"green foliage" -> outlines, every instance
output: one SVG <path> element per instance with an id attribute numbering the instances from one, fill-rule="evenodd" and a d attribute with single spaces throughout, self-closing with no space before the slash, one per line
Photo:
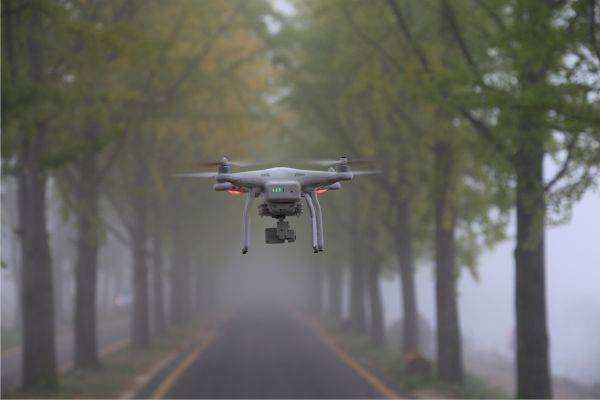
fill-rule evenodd
<path id="1" fill-rule="evenodd" d="M 429 153 L 436 141 L 450 142 L 455 155 L 455 188 L 451 197 L 458 213 L 459 263 L 474 272 L 477 253 L 503 239 L 512 198 L 514 157 L 525 141 L 541 142 L 558 165 L 564 163 L 555 180 L 550 177 L 547 201 L 552 222 L 560 222 L 568 218 L 570 207 L 594 182 L 599 164 L 598 117 L 599 63 L 594 33 L 586 34 L 594 23 L 593 8 L 578 2 L 550 5 L 534 1 L 399 2 L 391 1 L 315 1 L 297 4 L 298 15 L 279 36 L 283 48 L 278 58 L 287 70 L 284 83 L 289 89 L 285 102 L 297 113 L 288 126 L 290 135 L 297 131 L 298 142 L 291 142 L 294 150 L 310 136 L 312 144 L 303 147 L 314 156 L 323 148 L 358 156 L 375 156 L 385 173 L 381 180 L 361 188 L 383 193 L 388 186 L 389 205 L 408 195 L 416 206 L 415 230 L 418 234 L 419 254 L 427 254 L 432 214 L 429 200 L 438 186 Z M 519 127 L 520 113 L 526 113 L 536 125 L 523 136 Z M 540 84 L 527 85 L 523 74 L 543 74 L 549 78 Z M 393 221 L 393 208 L 381 207 L 383 220 Z M 390 4 L 396 4 L 402 20 L 398 20 Z"/>

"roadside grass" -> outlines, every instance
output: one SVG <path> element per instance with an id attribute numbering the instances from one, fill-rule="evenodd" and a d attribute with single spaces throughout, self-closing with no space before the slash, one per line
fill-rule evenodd
<path id="1" fill-rule="evenodd" d="M 9 350 L 13 349 L 21 344 L 21 335 L 19 329 L 2 329 L 0 333 L 1 341 L 1 345 L 0 343 L 2 353 Z"/>
<path id="2" fill-rule="evenodd" d="M 48 387 L 37 387 L 25 389 L 18 389 L 2 393 L 2 398 L 118 398 L 132 383 L 134 378 L 140 373 L 150 368 L 171 352 L 182 348 L 187 344 L 188 340 L 198 333 L 203 325 L 201 321 L 196 321 L 185 327 L 173 328 L 163 336 L 154 338 L 149 349 L 136 349 L 129 346 L 106 356 L 101 359 L 102 366 L 97 370 L 72 369 L 59 376 L 59 388 L 49 391 Z"/>
<path id="3" fill-rule="evenodd" d="M 389 345 L 377 347 L 372 344 L 368 335 L 354 332 L 340 327 L 340 323 L 330 320 L 321 320 L 324 327 L 338 339 L 340 344 L 360 359 L 363 358 L 401 388 L 417 395 L 422 391 L 425 397 L 431 397 L 434 393 L 447 398 L 489 399 L 510 398 L 508 394 L 499 389 L 488 384 L 480 378 L 471 374 L 467 373 L 465 377 L 465 383 L 461 386 L 447 384 L 439 381 L 435 376 L 411 375 L 405 373 L 400 350 Z"/>

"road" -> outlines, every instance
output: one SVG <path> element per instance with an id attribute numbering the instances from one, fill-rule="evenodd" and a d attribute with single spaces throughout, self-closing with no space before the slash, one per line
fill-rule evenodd
<path id="1" fill-rule="evenodd" d="M 398 397 L 381 380 L 362 367 L 320 333 L 286 311 L 256 311 L 234 314 L 212 337 L 200 342 L 152 379 L 134 397 L 143 398 L 338 398 L 367 398 Z"/>
<path id="2" fill-rule="evenodd" d="M 125 314 L 108 317 L 98 322 L 98 345 L 102 355 L 126 345 L 129 338 L 129 330 L 130 320 Z M 21 382 L 21 370 L 22 356 L 20 348 L 15 348 L 3 352 L 1 356 L 1 381 L 2 391 L 18 386 Z M 64 371 L 72 366 L 74 341 L 72 329 L 56 333 L 56 343 L 57 363 L 59 370 Z"/>

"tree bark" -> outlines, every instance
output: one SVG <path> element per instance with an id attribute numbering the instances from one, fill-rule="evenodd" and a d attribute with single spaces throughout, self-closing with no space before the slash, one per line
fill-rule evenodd
<path id="1" fill-rule="evenodd" d="M 146 213 L 145 201 L 138 199 L 134 213 L 135 215 L 131 238 L 132 238 L 133 274 L 133 283 L 134 294 L 133 298 L 132 339 L 133 346 L 140 348 L 148 348 L 150 343 L 149 326 L 148 281 L 147 254 L 146 251 L 147 238 Z"/>
<path id="2" fill-rule="evenodd" d="M 132 346 L 139 348 L 147 348 L 150 344 L 149 317 L 148 274 L 147 256 L 148 228 L 147 179 L 147 174 L 142 134 L 138 132 L 134 136 L 134 153 L 135 161 L 134 168 L 135 184 L 131 189 L 131 198 L 130 203 L 133 209 L 133 221 L 130 232 L 133 263 L 133 302 L 132 335 Z"/>
<path id="3" fill-rule="evenodd" d="M 354 247 L 353 254 L 354 252 L 353 260 L 351 261 L 350 304 L 350 317 L 353 327 L 360 332 L 366 331 L 365 300 L 365 294 L 364 271 L 361 263 L 360 248 Z"/>
<path id="4" fill-rule="evenodd" d="M 414 259 L 412 245 L 413 240 L 411 210 L 411 202 L 407 199 L 403 199 L 398 203 L 396 224 L 397 234 L 397 253 L 399 265 L 398 267 L 400 278 L 403 315 L 403 336 L 402 350 L 404 354 L 419 351 L 418 336 L 418 319 L 416 295 L 414 272 Z"/>
<path id="5" fill-rule="evenodd" d="M 42 165 L 43 157 L 47 144 L 47 127 L 45 123 L 36 119 L 32 134 L 24 132 L 19 145 L 18 158 L 18 186 L 22 263 L 22 302 L 23 322 L 22 380 L 24 388 L 36 385 L 51 387 L 57 387 L 57 376 L 55 360 L 55 330 L 54 319 L 52 269 L 46 222 L 46 176 Z M 29 27 L 27 42 L 29 73 L 32 83 L 43 82 L 44 64 L 43 50 L 38 40 L 39 28 L 41 21 L 40 10 L 34 8 Z"/>
<path id="6" fill-rule="evenodd" d="M 361 232 L 359 220 L 361 215 L 359 205 L 359 199 L 358 194 L 354 194 L 351 199 L 352 203 L 352 214 L 353 216 L 351 226 L 351 246 L 352 258 L 350 264 L 350 270 L 351 274 L 350 279 L 350 320 L 354 329 L 360 332 L 366 332 L 365 297 L 365 282 L 363 262 L 363 247 L 361 241 Z"/>
<path id="7" fill-rule="evenodd" d="M 190 293 L 190 267 L 189 256 L 185 240 L 185 236 L 180 226 L 174 225 L 172 228 L 172 254 L 171 277 L 171 299 L 170 303 L 171 307 L 171 321 L 178 326 L 189 322 L 191 304 Z"/>
<path id="8" fill-rule="evenodd" d="M 549 363 L 545 287 L 545 206 L 543 184 L 543 168 L 544 144 L 534 139 L 533 135 L 528 135 L 526 143 L 522 144 L 517 156 L 517 205 L 517 242 L 514 254 L 516 273 L 516 282 L 515 299 L 517 347 L 516 351 L 517 371 L 517 398 L 552 398 L 552 390 Z M 522 127 L 522 136 L 530 131 L 528 117 L 523 115 Z"/>
<path id="9" fill-rule="evenodd" d="M 162 270 L 162 246 L 163 244 L 159 233 L 156 227 L 153 236 L 152 260 L 153 274 L 153 289 L 154 311 L 154 318 L 156 333 L 160 335 L 166 331 L 166 325 L 164 307 L 163 271 Z"/>
<path id="10" fill-rule="evenodd" d="M 435 167 L 437 178 L 435 184 L 435 230 L 436 276 L 436 307 L 438 375 L 441 380 L 457 383 L 463 383 L 463 371 L 460 329 L 458 316 L 456 291 L 455 240 L 456 213 L 453 196 L 453 154 L 449 144 L 445 142 L 437 142 L 434 147 Z"/>
<path id="11" fill-rule="evenodd" d="M 371 266 L 368 270 L 369 301 L 370 305 L 371 323 L 370 335 L 373 344 L 377 346 L 383 346 L 385 343 L 385 330 L 383 316 L 383 310 L 380 289 L 379 283 L 380 267 L 378 263 Z"/>
<path id="12" fill-rule="evenodd" d="M 75 281 L 74 340 L 74 366 L 82 368 L 97 368 L 99 364 L 96 331 L 96 301 L 97 279 L 98 249 L 98 191 L 99 179 L 96 153 L 94 148 L 89 148 L 81 157 L 78 164 L 78 179 L 76 193 L 78 206 L 77 215 L 77 250 L 75 270 Z"/>
<path id="13" fill-rule="evenodd" d="M 338 264 L 332 264 L 328 270 L 329 275 L 328 284 L 329 289 L 328 292 L 328 298 L 329 312 L 330 316 L 336 319 L 340 319 L 342 315 L 341 313 L 342 289 L 342 270 Z"/>
<path id="14" fill-rule="evenodd" d="M 46 225 L 46 201 L 45 196 L 46 176 L 40 167 L 41 152 L 44 147 L 43 139 L 45 127 L 38 125 L 38 131 L 32 143 L 28 138 L 23 138 L 19 156 L 20 171 L 18 176 L 19 188 L 19 206 L 22 264 L 22 296 L 23 350 L 22 354 L 23 376 L 22 381 L 24 387 L 39 386 L 56 387 L 57 377 L 55 359 L 55 346 L 54 303 L 51 260 Z"/>

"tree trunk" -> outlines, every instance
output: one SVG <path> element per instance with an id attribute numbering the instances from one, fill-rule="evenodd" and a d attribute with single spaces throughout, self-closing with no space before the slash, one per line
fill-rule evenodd
<path id="1" fill-rule="evenodd" d="M 152 266 L 153 266 L 153 289 L 154 311 L 154 316 L 156 332 L 158 335 L 163 334 L 166 330 L 166 325 L 164 309 L 164 295 L 163 284 L 162 261 L 162 246 L 163 244 L 159 233 L 158 232 L 158 228 L 155 228 L 153 239 Z"/>
<path id="2" fill-rule="evenodd" d="M 95 149 L 91 148 L 84 153 L 78 164 L 78 170 L 79 174 L 76 192 L 78 205 L 77 216 L 77 250 L 75 270 L 75 280 L 74 341 L 74 366 L 82 368 L 96 368 L 100 365 L 97 349 L 96 324 L 96 299 L 98 252 L 98 191 L 99 179 Z"/>
<path id="3" fill-rule="evenodd" d="M 148 276 L 147 254 L 148 232 L 147 173 L 142 135 L 138 132 L 134 135 L 135 177 L 135 185 L 131 189 L 131 198 L 130 203 L 133 209 L 133 220 L 130 232 L 133 261 L 133 293 L 132 346 L 139 348 L 146 348 L 150 346 L 149 315 Z"/>
<path id="4" fill-rule="evenodd" d="M 149 331 L 148 277 L 147 258 L 146 250 L 147 238 L 146 215 L 146 209 L 144 201 L 138 200 L 135 209 L 134 224 L 131 237 L 132 241 L 133 270 L 133 281 L 134 297 L 133 295 L 132 343 L 135 347 L 142 348 L 147 348 L 150 342 Z"/>
<path id="5" fill-rule="evenodd" d="M 361 232 L 359 218 L 361 215 L 359 205 L 359 199 L 358 194 L 354 194 L 351 198 L 352 204 L 352 216 L 353 214 L 351 229 L 351 252 L 352 250 L 350 285 L 350 320 L 353 326 L 358 332 L 366 332 L 365 297 L 365 281 L 363 265 L 363 249 L 361 241 Z"/>
<path id="6" fill-rule="evenodd" d="M 181 227 L 173 225 L 172 230 L 172 254 L 171 277 L 171 320 L 174 324 L 181 325 L 189 322 L 191 304 L 190 293 L 190 265 L 188 251 L 185 240 L 185 235 L 182 231 Z"/>
<path id="7" fill-rule="evenodd" d="M 545 226 L 545 206 L 543 186 L 543 170 L 544 146 L 532 137 L 528 137 L 528 143 L 523 144 L 517 156 L 517 242 L 515 250 L 516 284 L 515 296 L 517 353 L 517 398 L 552 398 L 552 389 L 549 364 L 545 288 L 545 249 L 544 244 Z M 529 127 L 522 127 L 524 132 L 530 132 Z"/>
<path id="8" fill-rule="evenodd" d="M 330 265 L 328 270 L 329 274 L 328 284 L 329 288 L 328 292 L 329 300 L 328 300 L 330 316 L 336 319 L 340 319 L 342 315 L 341 313 L 342 289 L 342 270 L 339 265 L 335 264 Z"/>
<path id="9" fill-rule="evenodd" d="M 53 298 L 52 270 L 46 223 L 46 203 L 45 196 L 46 176 L 39 168 L 40 149 L 44 147 L 37 136 L 31 144 L 27 139 L 23 139 L 20 157 L 19 188 L 19 205 L 22 263 L 23 357 L 23 387 L 38 385 L 53 387 L 57 384 L 54 338 L 55 334 Z"/>
<path id="10" fill-rule="evenodd" d="M 399 271 L 401 287 L 401 294 L 403 314 L 403 336 L 402 350 L 404 354 L 415 352 L 419 352 L 418 335 L 418 318 L 414 272 L 414 262 L 412 246 L 413 238 L 411 216 L 411 205 L 409 199 L 402 199 L 398 204 L 396 225 L 397 231 L 397 253 L 399 265 Z"/>
<path id="11" fill-rule="evenodd" d="M 369 301 L 370 305 L 371 323 L 371 327 L 370 331 L 372 343 L 377 346 L 381 346 L 385 344 L 385 330 L 383 316 L 383 310 L 379 282 L 380 267 L 378 263 L 371 266 L 368 270 Z"/>
<path id="12" fill-rule="evenodd" d="M 463 383 L 463 373 L 461 340 L 457 306 L 456 285 L 457 272 L 455 266 L 455 236 L 456 214 L 454 203 L 453 182 L 453 159 L 452 150 L 446 142 L 437 142 L 434 149 L 435 169 L 437 176 L 435 190 L 435 232 L 436 266 L 436 306 L 438 375 L 441 380 L 458 383 Z"/>
<path id="13" fill-rule="evenodd" d="M 360 332 L 366 331 L 365 300 L 365 295 L 364 272 L 361 262 L 360 251 L 361 250 L 355 247 L 354 250 L 354 256 L 351 263 L 350 302 L 350 317 L 353 327 Z"/>
<path id="14" fill-rule="evenodd" d="M 22 378 L 24 387 L 39 385 L 54 387 L 58 384 L 55 360 L 55 335 L 53 297 L 52 266 L 46 224 L 46 177 L 42 165 L 43 155 L 47 145 L 46 140 L 47 128 L 43 122 L 36 121 L 32 135 L 23 132 L 18 154 L 19 216 L 21 240 L 22 266 L 22 299 L 23 325 Z M 41 19 L 38 8 L 34 8 L 27 39 L 29 72 L 33 84 L 43 80 L 44 59 L 41 46 L 37 41 Z"/>

